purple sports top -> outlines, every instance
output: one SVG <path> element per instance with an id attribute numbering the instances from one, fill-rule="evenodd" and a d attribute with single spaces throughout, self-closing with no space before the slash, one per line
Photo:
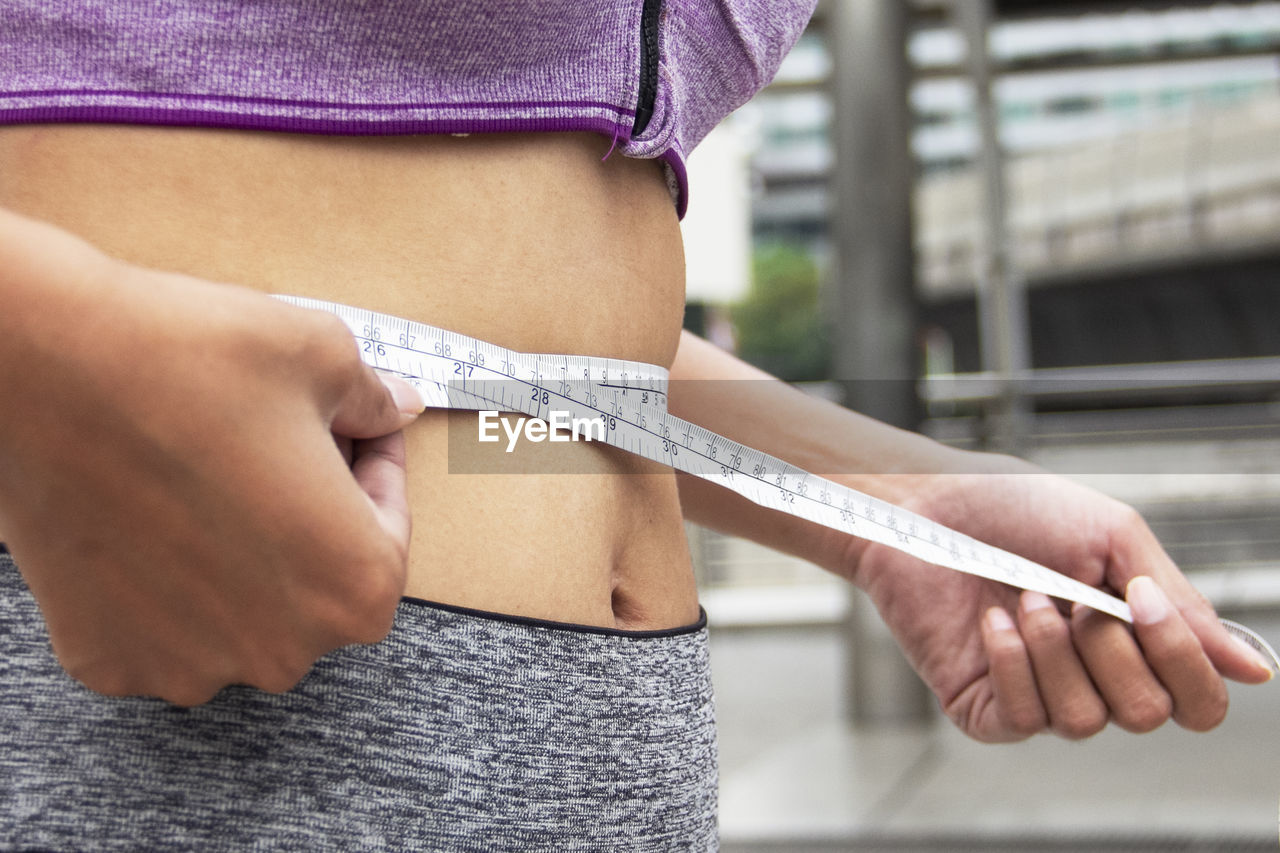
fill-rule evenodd
<path id="1" fill-rule="evenodd" d="M 394 134 L 535 131 L 593 131 L 605 134 L 626 157 L 661 158 L 671 169 L 681 216 L 688 201 L 684 157 L 719 121 L 767 84 L 811 16 L 816 0 L 345 0 L 7 0 L 0 7 L 0 124 L 44 122 L 98 122 L 222 127 L 330 134 Z"/>

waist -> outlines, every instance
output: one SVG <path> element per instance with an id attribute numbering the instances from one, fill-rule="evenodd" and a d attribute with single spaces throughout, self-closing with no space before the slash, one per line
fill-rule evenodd
<path id="1" fill-rule="evenodd" d="M 604 355 L 670 366 L 677 345 L 683 306 L 683 259 L 675 211 L 657 163 L 609 157 L 607 139 L 593 135 L 347 138 L 163 128 L 62 125 L 0 128 L 0 205 L 58 224 L 128 262 L 261 289 L 333 300 L 420 320 L 519 350 Z M 409 430 L 410 489 L 415 525 L 408 594 L 439 601 L 548 619 L 637 628 L 671 627 L 693 621 L 697 614 L 674 482 L 670 473 L 603 447 L 577 444 L 556 450 L 579 455 L 574 474 L 450 474 L 447 450 L 449 414 L 429 413 Z"/>
<path id="2" fill-rule="evenodd" d="M 335 137 L 103 125 L 0 127 L 0 204 L 73 230 L 109 253 L 134 263 L 271 290 L 332 298 L 417 318 L 516 349 L 608 355 L 667 365 L 674 354 L 683 308 L 683 259 L 674 209 L 658 163 L 605 156 L 609 141 L 593 134 L 384 137 Z"/>

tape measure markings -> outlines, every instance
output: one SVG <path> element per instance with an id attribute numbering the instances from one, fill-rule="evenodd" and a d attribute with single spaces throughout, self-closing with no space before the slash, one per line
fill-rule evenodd
<path id="1" fill-rule="evenodd" d="M 605 443 L 723 486 L 757 504 L 896 549 L 933 564 L 1083 604 L 1131 623 L 1129 606 L 1116 597 L 1022 557 L 994 547 L 877 498 L 828 480 L 682 419 L 667 411 L 668 372 L 661 367 L 620 359 L 516 352 L 484 341 L 403 318 L 315 299 L 280 295 L 287 303 L 335 314 L 345 322 L 359 343 L 362 357 L 370 366 L 400 375 L 418 388 L 429 408 L 512 411 L 546 420 L 553 409 L 577 418 L 605 418 Z M 1222 620 L 1228 630 L 1264 655 L 1278 672 L 1280 659 L 1258 634 L 1229 620 Z M 581 388 L 582 400 L 573 396 L 574 387 Z"/>

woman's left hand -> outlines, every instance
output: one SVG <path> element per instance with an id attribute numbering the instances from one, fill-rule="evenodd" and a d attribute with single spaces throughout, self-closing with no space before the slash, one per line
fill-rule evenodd
<path id="1" fill-rule="evenodd" d="M 921 562 L 896 550 L 862 541 L 850 542 L 842 564 L 845 573 L 869 594 L 910 659 L 955 724 L 978 741 L 1017 741 L 1046 730 L 1067 738 L 1089 737 L 1112 720 L 1129 731 L 1148 732 L 1172 717 L 1179 725 L 1202 732 L 1222 722 L 1228 706 L 1224 677 L 1250 683 L 1265 682 L 1272 674 L 1262 659 L 1223 630 L 1211 606 L 1182 575 L 1135 510 L 1100 493 L 1012 458 L 973 454 L 968 458 L 982 473 L 923 475 L 905 507 L 985 542 L 1023 556 L 1089 584 L 1126 596 L 1134 615 L 1134 626 L 1079 605 L 1066 612 L 1045 596 Z"/>

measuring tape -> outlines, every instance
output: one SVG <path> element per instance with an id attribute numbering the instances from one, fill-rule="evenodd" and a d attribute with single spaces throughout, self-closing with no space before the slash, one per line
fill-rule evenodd
<path id="1" fill-rule="evenodd" d="M 584 356 L 523 353 L 428 325 L 364 309 L 308 298 L 278 295 L 281 300 L 300 307 L 330 312 L 343 320 L 356 338 L 364 361 L 376 369 L 398 375 L 416 387 L 429 408 L 516 412 L 549 421 L 551 412 L 564 413 L 563 421 L 604 424 L 589 437 L 730 489 L 757 504 L 896 549 L 932 564 L 1077 602 L 1132 623 L 1130 608 L 1124 601 L 1032 561 L 994 547 L 891 504 L 807 472 L 760 451 L 745 446 L 668 413 L 666 369 L 634 361 Z M 1275 671 L 1280 673 L 1280 658 L 1263 638 L 1239 623 L 1221 619 L 1227 630 L 1261 653 Z"/>

